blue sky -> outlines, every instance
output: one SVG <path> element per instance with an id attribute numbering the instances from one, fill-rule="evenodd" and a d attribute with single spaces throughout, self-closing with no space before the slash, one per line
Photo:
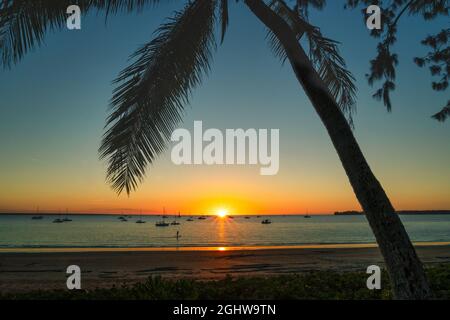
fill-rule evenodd
<path id="1" fill-rule="evenodd" d="M 228 128 L 280 128 L 280 172 L 275 178 L 258 177 L 256 168 L 175 168 L 166 153 L 152 165 L 142 188 L 130 198 L 116 196 L 104 182 L 104 164 L 98 160 L 97 154 L 113 86 L 111 82 L 122 68 L 127 65 L 127 57 L 140 45 L 149 41 L 158 25 L 175 10 L 182 8 L 182 1 L 172 1 L 159 7 L 147 9 L 141 14 L 111 16 L 106 23 L 102 15 L 91 14 L 82 18 L 82 30 L 49 32 L 44 45 L 28 55 L 16 66 L 0 73 L 0 157 L 2 181 L 0 188 L 0 210 L 28 209 L 39 205 L 55 211 L 60 204 L 54 198 L 70 203 L 84 202 L 76 210 L 108 210 L 112 208 L 134 208 L 150 194 L 154 195 L 147 210 L 156 210 L 167 199 L 174 186 L 189 185 L 199 179 L 225 179 L 231 173 L 237 183 L 241 181 L 262 186 L 254 194 L 238 188 L 233 196 L 231 183 L 215 189 L 237 199 L 259 198 L 278 190 L 279 206 L 291 198 L 290 209 L 301 212 L 308 207 L 317 212 L 359 208 L 338 159 L 325 130 L 287 64 L 283 66 L 272 54 L 265 40 L 265 29 L 242 3 L 231 1 L 230 25 L 224 44 L 218 46 L 209 76 L 204 78 L 203 85 L 194 91 L 183 125 L 191 129 L 195 120 L 202 120 L 205 127 Z M 369 69 L 369 61 L 375 54 L 376 41 L 370 37 L 358 10 L 344 11 L 342 1 L 330 1 L 325 11 L 312 13 L 311 22 L 319 26 L 324 34 L 342 43 L 341 51 L 356 79 L 358 90 L 358 104 L 355 119 L 355 134 L 370 164 L 399 209 L 450 208 L 450 172 L 449 123 L 438 123 L 429 116 L 438 111 L 448 99 L 448 93 L 439 93 L 432 91 L 429 70 L 417 68 L 412 61 L 413 57 L 423 55 L 427 49 L 419 44 L 427 34 L 436 32 L 449 23 L 442 19 L 427 24 L 418 18 L 404 16 L 399 25 L 399 40 L 395 48 L 399 55 L 400 62 L 397 72 L 397 89 L 393 95 L 393 113 L 387 113 L 382 104 L 371 97 L 375 89 L 368 86 L 365 76 Z M 183 199 L 186 207 L 201 207 Z M 203 199 L 199 188 L 195 199 Z M 168 189 L 158 188 L 161 183 Z"/>

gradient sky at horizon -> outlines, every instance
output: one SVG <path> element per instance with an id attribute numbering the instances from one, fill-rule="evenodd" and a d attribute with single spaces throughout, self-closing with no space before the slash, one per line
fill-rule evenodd
<path id="1" fill-rule="evenodd" d="M 198 213 L 209 214 L 224 206 L 231 213 L 324 213 L 336 211 L 360 209 L 337 156 L 323 126 L 297 82 L 288 64 L 283 65 L 272 54 L 265 40 L 265 29 L 242 3 L 230 3 L 230 25 L 224 44 L 219 46 L 212 62 L 211 72 L 194 92 L 182 126 L 192 129 L 194 120 L 202 120 L 205 128 L 280 128 L 280 170 L 276 176 L 259 176 L 259 166 L 175 166 L 170 160 L 170 148 L 149 168 L 146 179 L 135 194 L 117 196 L 105 181 L 105 164 L 98 160 L 98 150 L 113 86 L 111 82 L 127 63 L 128 56 L 140 45 L 150 40 L 155 29 L 174 10 L 182 8 L 182 1 L 173 1 L 167 4 L 147 9 L 141 14 L 111 16 L 106 23 L 102 15 L 90 14 L 82 19 L 82 31 L 63 30 L 48 33 L 46 44 L 28 55 L 16 66 L 0 73 L 0 212 L 33 211 L 39 206 L 42 211 L 70 210 L 76 212 L 161 212 L 164 205 L 167 212 Z M 369 36 L 358 10 L 344 11 L 342 1 L 330 1 L 325 10 L 311 13 L 311 22 L 320 26 L 324 34 L 341 42 L 341 52 L 357 80 L 358 94 L 358 110 L 355 116 L 355 134 L 369 163 L 397 209 L 450 209 L 450 122 L 438 123 L 429 117 L 448 101 L 446 94 L 432 91 L 429 70 L 415 67 L 411 59 L 426 53 L 426 48 L 420 45 L 420 40 L 448 24 L 443 18 L 428 24 L 416 17 L 406 17 L 400 21 L 398 43 L 395 48 L 399 55 L 400 62 L 397 72 L 397 89 L 393 95 L 393 113 L 387 113 L 381 103 L 371 98 L 375 89 L 368 86 L 365 77 L 377 42 Z"/>

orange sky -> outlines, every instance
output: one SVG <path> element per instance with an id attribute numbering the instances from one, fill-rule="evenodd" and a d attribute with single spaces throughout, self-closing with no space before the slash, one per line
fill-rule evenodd
<path id="1" fill-rule="evenodd" d="M 227 208 L 230 214 L 253 214 L 328 213 L 347 210 L 361 210 L 325 129 L 295 77 L 289 64 L 281 65 L 267 46 L 266 31 L 244 6 L 235 5 L 226 40 L 211 62 L 211 73 L 193 93 L 181 126 L 192 130 L 194 120 L 203 120 L 204 127 L 222 129 L 231 128 L 280 129 L 280 167 L 276 176 L 260 176 L 258 166 L 175 166 L 169 158 L 170 149 L 149 166 L 145 182 L 129 197 L 115 194 L 105 182 L 105 163 L 99 161 L 98 152 L 113 87 L 110 83 L 127 63 L 127 57 L 140 45 L 149 41 L 158 25 L 179 6 L 179 2 L 171 2 L 157 10 L 153 8 L 144 14 L 112 16 L 106 26 L 103 18 L 93 15 L 85 19 L 86 27 L 79 32 L 64 30 L 50 34 L 46 39 L 46 45 L 29 54 L 16 67 L 0 72 L 0 212 L 37 211 L 64 212 L 67 207 L 70 212 L 161 213 L 165 206 L 167 213 L 198 214 L 212 214 L 219 208 Z M 450 122 L 440 123 L 429 118 L 448 100 L 448 92 L 432 91 L 429 71 L 414 66 L 413 59 L 424 52 L 420 40 L 449 23 L 445 19 L 427 23 L 409 23 L 400 29 L 396 51 L 401 59 L 397 74 L 398 86 L 393 96 L 394 110 L 389 114 L 378 100 L 371 98 L 376 88 L 369 87 L 365 76 L 376 51 L 376 41 L 370 37 L 359 13 L 346 11 L 335 1 L 330 1 L 328 9 L 313 19 L 324 33 L 341 43 L 340 49 L 356 79 L 358 91 L 354 133 L 373 171 L 382 184 L 397 210 L 450 209 L 450 150 L 449 146 Z"/>
<path id="2" fill-rule="evenodd" d="M 25 169 L 19 174 L 13 172 L 5 174 L 10 184 L 0 186 L 0 209 L 4 212 L 17 211 L 34 212 L 39 205 L 40 212 L 64 212 L 67 207 L 70 212 L 113 213 L 161 213 L 164 206 L 167 213 L 198 214 L 213 214 L 222 208 L 228 210 L 229 214 L 291 214 L 308 212 L 312 214 L 348 210 L 360 210 L 348 181 L 337 160 L 333 165 L 320 169 L 322 175 L 318 176 L 313 170 L 300 169 L 296 170 L 282 165 L 277 176 L 259 176 L 257 166 L 175 166 L 165 157 L 155 163 L 150 174 L 140 188 L 128 197 L 124 194 L 117 196 L 104 181 L 103 171 L 99 170 L 79 175 L 80 171 L 68 172 L 62 164 L 45 170 Z M 419 173 L 417 181 L 410 177 L 407 184 L 399 174 L 385 179 L 387 191 L 397 209 L 441 209 L 450 208 L 447 192 L 443 187 L 448 181 L 434 181 L 433 185 L 418 187 L 421 178 Z"/>

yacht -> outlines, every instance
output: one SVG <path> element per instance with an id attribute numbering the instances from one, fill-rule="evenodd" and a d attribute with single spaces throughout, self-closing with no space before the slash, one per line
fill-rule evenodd
<path id="1" fill-rule="evenodd" d="M 61 220 L 64 222 L 69 222 L 73 220 L 69 218 L 68 218 L 67 214 L 68 216 L 68 210 L 66 207 L 66 212 L 65 210 L 66 216 Z"/>
<path id="2" fill-rule="evenodd" d="M 162 218 L 165 219 L 169 216 L 166 215 L 165 208 L 166 207 L 163 207 L 163 213 Z"/>
<path id="3" fill-rule="evenodd" d="M 39 215 L 39 207 L 37 207 L 36 212 L 37 215 L 32 217 L 33 220 L 39 220 L 43 219 L 43 216 Z"/>
<path id="4" fill-rule="evenodd" d="M 159 221 L 158 220 L 155 224 L 156 227 L 164 227 L 169 226 L 169 223 L 168 223 L 163 220 Z"/>
<path id="5" fill-rule="evenodd" d="M 138 220 L 135 222 L 139 224 L 146 223 L 146 221 L 142 220 L 142 210 L 140 210 L 140 214 L 139 218 L 140 216 L 139 220 Z"/>
<path id="6" fill-rule="evenodd" d="M 180 225 L 180 222 L 177 221 L 177 217 L 176 219 L 172 221 L 171 225 Z M 181 216 L 180 212 L 178 212 L 178 218 L 182 217 Z"/>
<path id="7" fill-rule="evenodd" d="M 165 227 L 169 226 L 169 222 L 168 224 L 165 220 L 166 216 L 167 217 L 165 212 L 165 208 L 164 206 L 163 211 L 162 220 L 156 222 L 155 225 L 157 227 Z"/>

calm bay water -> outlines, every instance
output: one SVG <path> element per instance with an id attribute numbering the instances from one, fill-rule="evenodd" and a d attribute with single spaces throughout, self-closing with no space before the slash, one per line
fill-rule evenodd
<path id="1" fill-rule="evenodd" d="M 46 216 L 41 220 L 32 220 L 30 215 L 0 215 L 0 248 L 43 247 L 164 247 L 187 246 L 268 246 L 316 244 L 363 243 L 375 242 L 365 216 L 314 216 L 310 219 L 306 219 L 302 216 L 263 216 L 259 218 L 252 216 L 249 220 L 241 216 L 231 219 L 224 219 L 209 217 L 205 220 L 186 221 L 187 217 L 181 217 L 178 221 L 182 224 L 168 227 L 156 227 L 154 223 L 162 218 L 155 216 L 143 216 L 144 224 L 135 223 L 140 217 L 134 216 L 123 223 L 114 215 L 69 216 L 74 221 L 57 224 L 51 222 L 59 216 Z M 401 218 L 412 240 L 418 242 L 450 241 L 450 215 L 402 215 Z M 272 224 L 267 225 L 261 224 L 262 218 L 271 218 Z M 177 242 L 176 235 L 178 230 L 181 236 Z M 171 222 L 174 218 L 170 217 L 166 221 Z"/>

